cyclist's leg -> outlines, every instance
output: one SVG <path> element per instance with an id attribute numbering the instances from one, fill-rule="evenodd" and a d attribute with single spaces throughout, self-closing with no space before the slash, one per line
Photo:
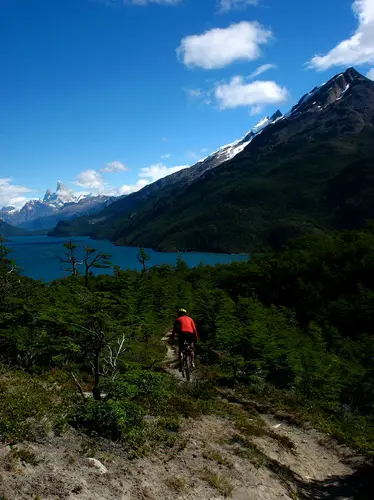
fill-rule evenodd
<path id="1" fill-rule="evenodd" d="M 182 359 L 182 353 L 184 348 L 185 334 L 181 332 L 180 332 L 178 336 L 178 358 L 180 362 Z"/>
<path id="2" fill-rule="evenodd" d="M 188 344 L 189 343 L 191 347 L 191 357 L 192 367 L 195 368 L 195 339 L 193 335 L 191 334 L 189 334 Z"/>
<path id="3" fill-rule="evenodd" d="M 192 342 L 191 347 L 191 357 L 192 367 L 195 368 L 195 353 L 194 344 L 195 346 L 194 342 Z"/>

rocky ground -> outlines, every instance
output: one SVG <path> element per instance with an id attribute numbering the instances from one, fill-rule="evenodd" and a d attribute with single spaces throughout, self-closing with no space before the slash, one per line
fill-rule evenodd
<path id="1" fill-rule="evenodd" d="M 0 450 L 0 500 L 209 500 L 230 498 L 237 500 L 319 499 L 358 500 L 372 499 L 371 479 L 373 470 L 359 457 L 308 426 L 295 426 L 279 415 L 264 415 L 254 417 L 244 404 L 226 398 L 225 404 L 231 406 L 241 418 L 239 424 L 223 416 L 205 416 L 199 419 L 189 419 L 183 426 L 178 440 L 172 448 L 160 449 L 145 458 L 130 459 L 118 445 L 107 442 L 95 447 L 94 442 L 71 430 L 59 437 L 52 435 L 42 442 L 26 443 L 12 449 L 2 444 Z M 169 347 L 167 358 L 168 370 L 172 371 L 176 353 Z"/>

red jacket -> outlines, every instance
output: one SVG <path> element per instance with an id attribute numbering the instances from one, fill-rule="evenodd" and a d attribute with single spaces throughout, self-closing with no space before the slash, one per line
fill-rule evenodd
<path id="1" fill-rule="evenodd" d="M 173 337 L 174 337 L 176 333 L 190 333 L 196 336 L 196 340 L 199 338 L 195 323 L 193 319 L 186 315 L 183 316 L 179 317 L 178 317 L 174 324 L 173 333 Z"/>

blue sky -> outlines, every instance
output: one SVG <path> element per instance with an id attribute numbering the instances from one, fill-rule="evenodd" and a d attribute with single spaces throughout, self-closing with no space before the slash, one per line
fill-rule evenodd
<path id="1" fill-rule="evenodd" d="M 296 0 L 2 0 L 0 10 L 1 111 L 0 116 L 0 206 L 10 204 L 20 205 L 27 199 L 41 196 L 60 179 L 77 192 L 129 193 L 185 165 L 191 165 L 217 148 L 242 136 L 264 116 L 280 109 L 285 112 L 307 91 L 350 65 L 374 78 L 374 0 L 316 0 L 312 3 Z"/>

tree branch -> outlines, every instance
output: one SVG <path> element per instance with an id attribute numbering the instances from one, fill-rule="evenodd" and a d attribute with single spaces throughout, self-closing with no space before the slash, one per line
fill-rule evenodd
<path id="1" fill-rule="evenodd" d="M 77 379 L 74 373 L 71 371 L 70 373 L 76 386 L 77 387 L 80 394 L 84 401 L 86 401 L 86 398 L 82 388 Z"/>

